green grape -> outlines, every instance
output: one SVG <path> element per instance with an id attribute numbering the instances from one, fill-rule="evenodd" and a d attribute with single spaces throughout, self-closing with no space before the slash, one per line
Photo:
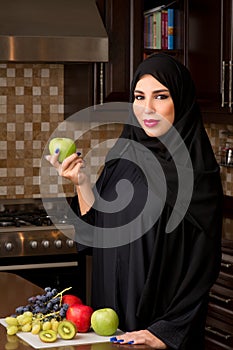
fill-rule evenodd
<path id="1" fill-rule="evenodd" d="M 39 333 L 41 329 L 41 323 L 39 322 L 35 322 L 32 326 L 31 333 L 34 334 L 39 334 Z"/>
<path id="2" fill-rule="evenodd" d="M 32 324 L 30 323 L 26 323 L 26 324 L 22 326 L 22 331 L 25 332 L 31 332 L 32 326 Z"/>
<path id="3" fill-rule="evenodd" d="M 8 327 L 7 328 L 7 334 L 10 335 L 15 335 L 18 331 L 18 327 L 13 325 Z"/>
<path id="4" fill-rule="evenodd" d="M 57 332 L 58 327 L 60 322 L 55 319 L 52 319 L 51 322 L 51 329 Z"/>
<path id="5" fill-rule="evenodd" d="M 18 316 L 16 317 L 18 318 L 16 318 L 18 322 L 19 325 L 22 325 L 24 318 L 23 314 Z"/>
<path id="6" fill-rule="evenodd" d="M 42 326 L 42 330 L 49 330 L 53 327 L 51 327 L 51 322 L 49 321 L 45 321 L 47 322 L 43 322 Z"/>
<path id="7" fill-rule="evenodd" d="M 5 320 L 8 325 L 11 325 L 18 326 L 18 320 L 14 317 L 9 317 L 11 316 L 7 317 L 6 316 Z"/>
<path id="8" fill-rule="evenodd" d="M 31 317 L 33 317 L 33 313 L 29 311 L 25 311 L 23 314 L 25 316 L 33 318 Z"/>
<path id="9" fill-rule="evenodd" d="M 17 318 L 19 325 L 23 326 L 24 325 L 28 323 L 31 323 L 32 321 L 32 317 L 28 316 L 26 316 L 23 314 L 18 316 L 17 317 Z"/>

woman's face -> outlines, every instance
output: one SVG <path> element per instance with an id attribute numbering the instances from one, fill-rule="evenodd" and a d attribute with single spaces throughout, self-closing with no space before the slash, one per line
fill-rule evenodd
<path id="1" fill-rule="evenodd" d="M 158 137 L 164 135 L 170 128 L 174 122 L 175 113 L 174 104 L 171 96 L 169 90 L 156 79 L 151 75 L 147 74 L 143 75 L 137 83 L 134 92 L 134 96 L 133 109 L 139 123 L 144 130 L 147 135 L 151 137 Z"/>

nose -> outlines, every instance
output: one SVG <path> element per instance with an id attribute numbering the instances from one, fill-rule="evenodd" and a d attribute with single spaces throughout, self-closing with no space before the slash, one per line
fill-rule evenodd
<path id="1" fill-rule="evenodd" d="M 145 102 L 144 108 L 144 112 L 147 114 L 154 113 L 155 111 L 155 107 L 152 100 L 150 99 L 146 99 Z"/>

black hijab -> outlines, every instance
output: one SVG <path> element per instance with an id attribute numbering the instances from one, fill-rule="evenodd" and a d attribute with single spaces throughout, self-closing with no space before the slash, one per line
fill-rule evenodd
<path id="1" fill-rule="evenodd" d="M 156 158 L 162 166 L 166 178 L 167 186 L 167 197 L 166 201 L 169 206 L 174 207 L 176 202 L 180 178 L 179 180 L 177 173 L 183 174 L 183 193 L 178 204 L 178 208 L 184 204 L 187 191 L 192 191 L 192 196 L 188 200 L 190 203 L 186 216 L 190 222 L 209 235 L 213 236 L 220 231 L 213 221 L 213 213 L 218 214 L 222 206 L 222 188 L 220 176 L 220 169 L 214 155 L 213 150 L 203 124 L 201 112 L 196 100 L 195 87 L 189 71 L 185 66 L 171 56 L 163 53 L 158 53 L 150 56 L 139 65 L 136 71 L 131 85 L 130 102 L 133 103 L 134 97 L 134 90 L 139 79 L 146 74 L 150 74 L 162 84 L 169 89 L 172 98 L 174 103 L 175 112 L 174 127 L 169 130 L 166 134 L 159 138 L 153 137 L 149 137 L 140 126 L 134 114 L 132 105 L 130 109 L 129 121 L 124 127 L 120 138 L 134 141 L 146 147 Z M 121 147 L 117 144 L 110 154 L 118 153 L 122 152 Z M 190 184 L 187 179 L 191 176 L 193 177 Z M 153 174 L 153 166 L 149 170 Z M 154 172 L 154 176 L 156 176 L 156 166 Z M 184 143 L 187 148 L 184 150 Z"/>

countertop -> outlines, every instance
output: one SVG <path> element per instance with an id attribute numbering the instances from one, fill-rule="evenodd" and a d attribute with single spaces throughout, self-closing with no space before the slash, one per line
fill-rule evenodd
<path id="1" fill-rule="evenodd" d="M 20 277 L 12 273 L 0 272 L 0 318 L 3 318 L 10 315 L 10 314 L 14 313 L 16 307 L 21 305 L 25 305 L 25 301 L 31 296 L 43 293 L 43 289 Z M 107 343 L 98 343 L 94 344 L 70 346 L 67 348 L 66 346 L 62 347 L 58 347 L 54 346 L 51 350 L 114 350 L 121 348 L 122 350 L 135 349 L 150 349 L 149 347 L 141 345 L 123 345 L 113 344 L 109 342 Z M 15 336 L 10 339 L 6 332 L 6 328 L 0 324 L 0 350 L 8 349 L 15 350 L 30 350 L 35 349 Z"/>

